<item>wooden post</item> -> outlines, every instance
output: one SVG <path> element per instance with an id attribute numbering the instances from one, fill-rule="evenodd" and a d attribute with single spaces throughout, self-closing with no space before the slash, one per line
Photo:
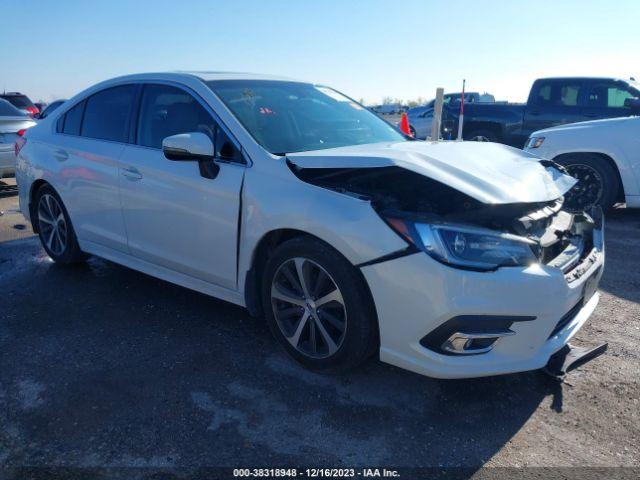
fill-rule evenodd
<path id="1" fill-rule="evenodd" d="M 441 125 L 442 114 L 444 94 L 444 88 L 437 88 L 435 101 L 434 108 L 434 112 L 432 124 L 431 139 L 433 141 L 439 141 L 440 137 Z"/>

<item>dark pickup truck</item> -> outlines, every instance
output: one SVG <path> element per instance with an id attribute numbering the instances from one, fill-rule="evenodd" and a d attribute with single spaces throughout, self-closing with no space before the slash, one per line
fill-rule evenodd
<path id="1" fill-rule="evenodd" d="M 623 80 L 611 78 L 596 78 L 575 77 L 571 78 L 548 78 L 536 80 L 532 87 L 526 104 L 508 103 L 472 103 L 464 106 L 463 139 L 469 140 L 498 142 L 521 148 L 534 131 L 558 125 L 596 119 L 627 116 L 640 114 L 640 84 L 632 80 Z M 443 107 L 443 139 L 456 138 L 458 130 L 459 104 Z"/>

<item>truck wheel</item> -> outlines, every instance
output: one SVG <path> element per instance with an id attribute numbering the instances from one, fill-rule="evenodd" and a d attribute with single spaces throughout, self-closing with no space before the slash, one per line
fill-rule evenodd
<path id="1" fill-rule="evenodd" d="M 315 239 L 307 237 L 298 237 L 281 244 L 273 253 L 266 264 L 262 285 L 262 297 L 266 318 L 272 333 L 292 357 L 308 368 L 321 371 L 345 371 L 361 363 L 373 353 L 377 346 L 377 325 L 374 307 L 356 268 L 331 247 Z"/>
<path id="2" fill-rule="evenodd" d="M 603 158 L 596 154 L 584 153 L 582 154 L 570 154 L 557 159 L 557 162 L 565 167 L 570 175 L 577 179 L 578 183 L 565 195 L 565 206 L 572 211 L 584 211 L 596 205 L 600 206 L 605 210 L 610 208 L 615 204 L 620 188 L 617 175 L 613 167 Z"/>
<path id="3" fill-rule="evenodd" d="M 497 142 L 498 138 L 496 134 L 492 131 L 487 129 L 477 129 L 479 130 L 474 130 L 465 134 L 463 138 L 469 141 L 492 142 Z"/>

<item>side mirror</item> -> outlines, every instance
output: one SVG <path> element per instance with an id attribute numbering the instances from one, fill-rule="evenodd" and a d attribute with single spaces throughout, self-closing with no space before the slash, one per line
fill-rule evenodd
<path id="1" fill-rule="evenodd" d="M 213 160 L 214 156 L 214 146 L 212 140 L 206 134 L 199 132 L 191 132 L 189 133 L 179 134 L 167 137 L 162 141 L 162 149 L 164 154 L 167 159 L 177 161 L 186 161 Z"/>
<path id="2" fill-rule="evenodd" d="M 640 110 L 640 98 L 626 98 L 624 102 L 624 106 L 632 109 L 633 110 Z"/>
<path id="3" fill-rule="evenodd" d="M 198 161 L 201 176 L 212 179 L 218 175 L 220 168 L 214 161 L 214 146 L 210 137 L 203 133 L 199 132 L 191 132 L 189 133 L 179 134 L 167 137 L 162 141 L 162 149 L 164 154 L 167 159 L 175 161 Z"/>

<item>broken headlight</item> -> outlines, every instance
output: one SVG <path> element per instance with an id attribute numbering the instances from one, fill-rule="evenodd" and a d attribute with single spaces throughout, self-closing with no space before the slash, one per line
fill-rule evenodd
<path id="1" fill-rule="evenodd" d="M 387 219 L 388 224 L 408 241 L 440 262 L 459 267 L 480 270 L 493 270 L 502 266 L 525 266 L 538 262 L 531 247 L 537 244 L 529 239 L 515 235 L 476 227 L 438 224 L 415 223 L 402 219 Z"/>

